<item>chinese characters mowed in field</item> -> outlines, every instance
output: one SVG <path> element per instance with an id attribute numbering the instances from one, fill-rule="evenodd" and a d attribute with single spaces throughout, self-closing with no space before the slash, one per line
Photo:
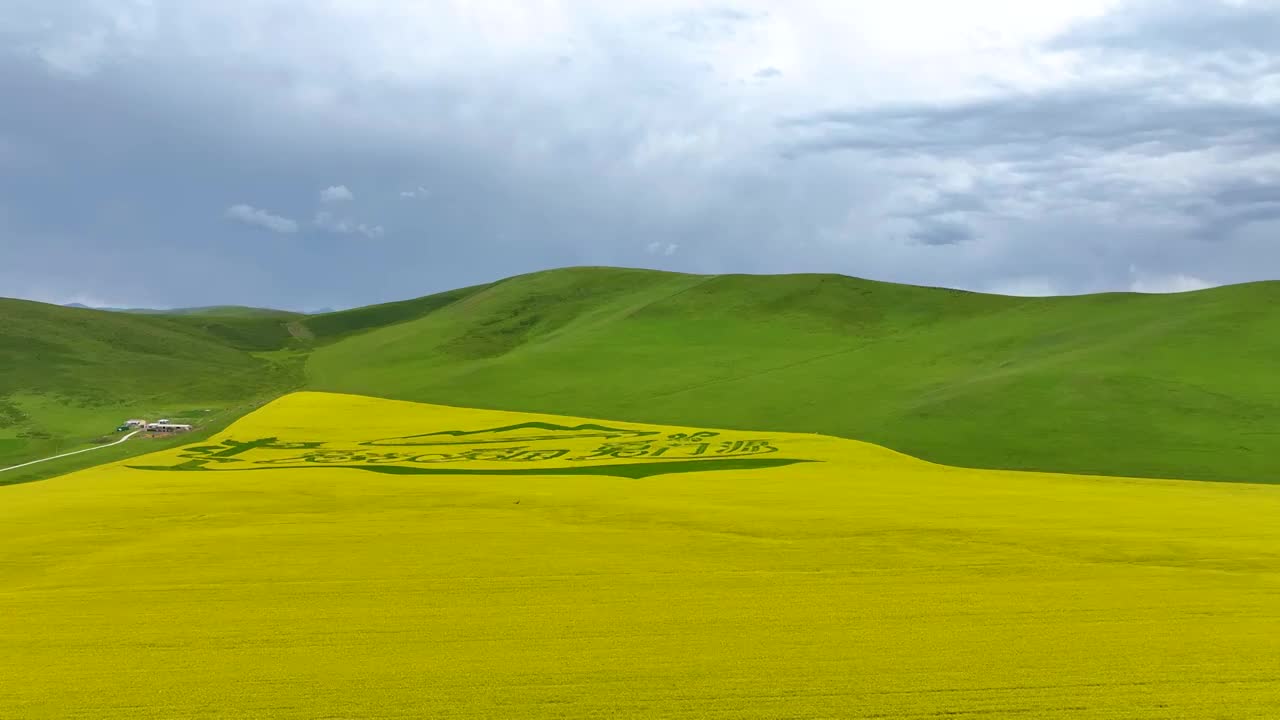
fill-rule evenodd
<path id="1" fill-rule="evenodd" d="M 749 436 L 733 436 L 715 431 L 670 432 L 621 428 L 590 424 L 567 426 L 538 422 L 477 430 L 450 430 L 354 443 L 329 443 L 318 441 L 283 441 L 273 436 L 246 441 L 227 439 L 218 444 L 189 447 L 181 452 L 181 461 L 169 466 L 131 466 L 148 470 L 233 471 L 293 468 L 340 467 L 396 474 L 590 474 L 637 478 L 679 472 L 756 469 L 784 466 L 810 460 L 777 457 L 779 449 L 773 440 Z"/>

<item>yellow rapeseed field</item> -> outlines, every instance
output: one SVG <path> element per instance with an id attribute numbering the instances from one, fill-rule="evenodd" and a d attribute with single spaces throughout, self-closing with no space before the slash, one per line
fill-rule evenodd
<path id="1" fill-rule="evenodd" d="M 965 470 L 928 464 L 872 445 L 813 435 L 679 428 L 444 407 L 302 392 L 278 400 L 201 446 L 171 450 L 38 483 L 0 488 L 0 718 L 1057 718 L 1280 719 L 1280 487 Z"/>

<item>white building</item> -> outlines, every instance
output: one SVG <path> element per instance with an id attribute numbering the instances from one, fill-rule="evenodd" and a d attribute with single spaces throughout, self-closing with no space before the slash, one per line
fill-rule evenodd
<path id="1" fill-rule="evenodd" d="M 124 422 L 123 425 L 130 428 L 143 428 L 148 424 L 147 420 L 143 419 L 129 419 Z"/>
<path id="2" fill-rule="evenodd" d="M 191 431 L 193 429 L 191 425 L 187 424 L 178 424 L 157 422 L 147 424 L 145 429 L 149 432 L 164 433 L 175 433 Z"/>

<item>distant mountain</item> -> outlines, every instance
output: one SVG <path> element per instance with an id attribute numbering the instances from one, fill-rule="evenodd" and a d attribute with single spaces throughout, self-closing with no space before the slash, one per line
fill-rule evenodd
<path id="1" fill-rule="evenodd" d="M 267 308 L 262 308 L 245 306 L 223 305 L 173 309 L 156 311 L 152 310 L 139 310 L 130 312 L 143 312 L 153 314 L 199 316 L 240 317 L 273 317 L 277 318 L 294 317 L 302 317 L 304 313 Z"/>
<path id="2" fill-rule="evenodd" d="M 145 315 L 190 315 L 232 317 L 261 316 L 276 317 L 301 317 L 304 313 L 273 309 L 231 305 L 165 309 L 147 308 L 93 307 L 78 303 L 67 303 L 63 307 Z"/>
<path id="3" fill-rule="evenodd" d="M 76 302 L 62 305 L 64 307 L 78 309 L 84 309 L 114 312 L 124 312 L 144 314 L 164 314 L 172 311 L 157 309 L 135 308 L 126 308 L 103 306 L 91 306 Z"/>

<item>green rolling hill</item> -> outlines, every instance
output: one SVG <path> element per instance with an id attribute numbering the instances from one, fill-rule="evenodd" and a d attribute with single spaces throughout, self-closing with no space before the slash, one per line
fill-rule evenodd
<path id="1" fill-rule="evenodd" d="M 0 426 L 0 464 L 79 442 L 130 409 L 207 405 L 229 419 L 261 398 L 301 387 L 438 403 L 675 424 L 817 432 L 871 441 L 936 462 L 965 466 L 1257 482 L 1280 482 L 1280 383 L 1273 368 L 1280 342 L 1280 283 L 1256 283 L 1174 295 L 1111 294 L 1058 298 L 1017 298 L 884 283 L 834 275 L 702 276 L 607 268 L 570 268 L 526 275 L 418 299 L 314 316 L 274 313 L 128 315 L 0 300 L 0 404 L 13 409 Z"/>
<path id="2" fill-rule="evenodd" d="M 257 404 L 301 383 L 301 356 L 286 350 L 292 344 L 300 346 L 279 318 L 139 315 L 65 307 L 0 298 L 0 467 L 88 446 L 108 434 L 126 417 L 184 416 L 202 423 L 219 423 L 233 418 Z M 0 476 L 0 483 L 113 459 L 126 451 L 122 448 Z"/>

